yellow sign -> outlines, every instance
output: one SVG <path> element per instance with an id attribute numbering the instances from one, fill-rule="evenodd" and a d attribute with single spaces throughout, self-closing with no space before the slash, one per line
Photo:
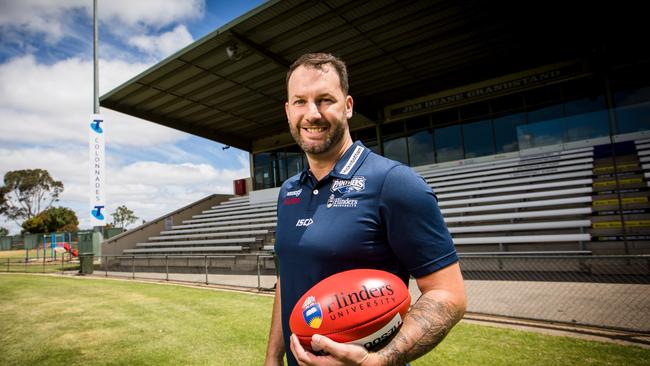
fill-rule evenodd
<path id="1" fill-rule="evenodd" d="M 622 221 L 608 221 L 606 222 L 600 222 L 592 223 L 592 227 L 595 228 L 605 229 L 610 228 L 622 228 Z M 646 227 L 650 226 L 650 220 L 635 220 L 631 221 L 625 221 L 625 226 L 630 228 L 637 227 Z"/>
<path id="2" fill-rule="evenodd" d="M 639 184 L 643 182 L 643 178 L 628 178 L 626 179 L 619 179 L 619 185 Z M 593 185 L 595 187 L 604 187 L 609 186 L 616 185 L 616 181 L 614 180 L 607 180 L 609 181 L 604 181 L 594 182 Z"/>
<path id="3" fill-rule="evenodd" d="M 626 204 L 643 203 L 648 202 L 648 198 L 647 196 L 644 196 L 640 197 L 631 197 L 623 198 L 621 201 L 622 204 Z M 619 203 L 619 199 L 607 199 L 603 200 L 594 200 L 592 204 L 593 206 L 597 206 L 616 205 Z"/>

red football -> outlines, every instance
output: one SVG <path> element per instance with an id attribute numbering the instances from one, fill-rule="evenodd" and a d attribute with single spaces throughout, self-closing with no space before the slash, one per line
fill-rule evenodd
<path id="1" fill-rule="evenodd" d="M 297 335 L 302 345 L 311 351 L 311 336 L 319 333 L 339 343 L 352 343 L 371 348 L 381 343 L 398 330 L 410 305 L 410 295 L 407 287 L 400 278 L 388 272 L 368 269 L 356 269 L 335 274 L 322 280 L 306 292 L 296 303 L 290 317 L 290 327 L 292 332 Z"/>

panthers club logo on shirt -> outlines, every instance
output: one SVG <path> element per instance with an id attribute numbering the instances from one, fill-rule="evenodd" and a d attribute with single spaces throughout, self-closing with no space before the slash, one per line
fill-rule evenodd
<path id="1" fill-rule="evenodd" d="M 332 193 L 337 192 L 343 194 L 351 192 L 359 192 L 365 190 L 366 177 L 361 176 L 355 176 L 348 180 L 339 179 L 334 180 L 330 189 Z"/>

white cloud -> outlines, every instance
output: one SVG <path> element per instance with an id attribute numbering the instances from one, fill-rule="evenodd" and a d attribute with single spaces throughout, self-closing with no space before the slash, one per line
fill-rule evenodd
<path id="1" fill-rule="evenodd" d="M 142 35 L 131 37 L 128 41 L 128 43 L 149 54 L 159 57 L 163 57 L 168 56 L 179 50 L 183 47 L 193 42 L 192 36 L 184 25 L 179 25 L 171 31 L 157 35 Z"/>
<path id="2" fill-rule="evenodd" d="M 214 193 L 232 194 L 232 180 L 249 177 L 248 158 L 247 153 L 241 152 L 236 157 L 242 167 L 234 169 L 219 169 L 207 164 L 185 163 L 176 164 L 147 161 L 141 161 L 122 166 L 119 157 L 112 159 L 109 155 L 106 177 L 107 190 L 106 195 L 108 214 L 112 213 L 117 206 L 125 205 L 134 211 L 137 216 L 148 221 L 158 217 Z M 54 179 L 64 181 L 64 190 L 60 202 L 55 205 L 72 208 L 77 214 L 80 221 L 80 227 L 90 228 L 89 216 L 84 214 L 89 208 L 90 177 L 88 171 L 88 146 L 65 145 L 58 148 L 33 147 L 18 149 L 0 149 L 0 176 L 11 170 L 42 168 L 47 170 Z M 9 228 L 14 233 L 21 231 L 16 224 L 0 217 L 0 226 Z"/>
<path id="3" fill-rule="evenodd" d="M 98 11 L 101 19 L 109 24 L 115 20 L 128 26 L 135 26 L 139 24 L 147 24 L 160 27 L 170 24 L 174 22 L 199 18 L 203 16 L 205 9 L 205 5 L 203 0 L 150 0 L 144 1 L 122 0 L 112 0 L 101 2 L 98 6 Z"/>
<path id="4" fill-rule="evenodd" d="M 4 31 L 8 28 L 23 32 L 44 34 L 46 42 L 53 43 L 58 42 L 69 30 L 66 24 L 66 12 L 72 9 L 92 6 L 92 2 L 83 0 L 54 1 L 42 0 L 24 0 L 20 1 L 6 0 L 0 0 L 0 31 Z"/>
<path id="5" fill-rule="evenodd" d="M 92 12 L 92 0 L 66 0 L 62 1 L 40 0 L 0 0 L 0 50 L 9 43 L 9 50 L 19 49 L 27 54 L 12 58 L 0 65 L 0 179 L 9 170 L 46 168 L 54 179 L 63 181 L 65 188 L 57 205 L 72 208 L 79 217 L 81 228 L 90 227 L 89 217 L 85 214 L 89 208 L 88 125 L 92 107 L 93 85 L 92 62 L 80 54 L 87 51 L 89 16 Z M 109 216 L 118 205 L 126 205 L 143 219 L 150 220 L 214 193 L 232 193 L 232 180 L 250 176 L 248 154 L 234 149 L 225 152 L 239 163 L 232 169 L 220 169 L 208 164 L 205 156 L 197 156 L 197 149 L 185 149 L 177 142 L 193 138 L 188 134 L 113 111 L 102 109 L 107 121 L 105 126 L 107 145 L 107 207 Z M 145 1 L 99 0 L 99 9 L 102 30 L 113 34 L 100 44 L 101 57 L 99 67 L 100 94 L 106 93 L 148 68 L 152 63 L 142 61 L 130 62 L 118 60 L 134 60 L 138 55 L 115 39 L 123 41 L 151 55 L 160 56 L 172 53 L 193 40 L 185 25 L 178 25 L 179 21 L 196 19 L 204 15 L 204 0 L 149 0 Z M 46 51 L 68 46 L 70 40 L 80 51 L 79 56 L 42 63 L 34 55 L 44 48 L 48 57 L 60 53 Z M 17 225 L 0 216 L 0 226 L 10 228 L 13 234 L 20 231 Z M 167 30 L 173 28 L 159 35 L 161 29 Z"/>
<path id="6" fill-rule="evenodd" d="M 75 58 L 60 61 L 50 65 L 40 64 L 31 56 L 24 56 L 0 65 L 0 178 L 9 170 L 42 168 L 48 170 L 54 179 L 63 181 L 65 188 L 58 205 L 71 208 L 78 214 L 81 227 L 90 227 L 89 219 L 85 213 L 89 206 L 88 141 L 88 120 L 92 110 L 92 66 L 90 62 Z M 114 154 L 108 155 L 107 178 L 107 202 L 109 215 L 118 206 L 124 204 L 145 220 L 150 220 L 214 193 L 232 193 L 232 180 L 249 176 L 248 155 L 242 151 L 237 157 L 239 169 L 219 169 L 204 163 L 196 163 L 204 159 L 179 147 L 176 143 L 191 136 L 182 132 L 103 108 L 107 119 L 106 134 L 107 145 Z M 122 61 L 100 60 L 100 84 L 105 92 L 147 67 L 145 64 L 130 64 Z M 16 224 L 0 217 L 0 226 L 7 227 L 14 233 L 21 231 Z M 162 157 L 163 162 L 152 161 L 148 156 Z"/>
<path id="7" fill-rule="evenodd" d="M 0 0 L 0 31 L 5 33 L 9 30 L 13 30 L 33 34 L 43 34 L 47 43 L 55 44 L 66 36 L 76 37 L 74 29 L 78 20 L 71 16 L 73 11 L 80 11 L 92 18 L 93 4 L 92 0 L 66 0 L 62 1 L 40 0 Z M 151 0 L 143 1 L 121 0 L 110 0 L 108 1 L 98 1 L 98 12 L 101 25 L 108 31 L 113 33 L 130 34 L 135 30 L 149 27 L 160 28 L 175 22 L 201 18 L 205 11 L 205 5 L 203 0 Z"/>
<path id="8" fill-rule="evenodd" d="M 20 143 L 50 143 L 58 141 L 68 141 L 83 142 L 87 141 L 87 122 L 92 112 L 93 83 L 92 62 L 74 58 L 59 61 L 51 65 L 39 64 L 33 56 L 24 56 L 0 65 L 0 139 Z M 150 146 L 174 142 L 187 137 L 185 133 L 103 108 L 102 112 L 107 116 L 107 140 L 114 144 L 134 146 Z M 100 94 L 117 86 L 129 78 L 146 69 L 149 65 L 140 63 L 132 64 L 117 60 L 100 60 Z"/>

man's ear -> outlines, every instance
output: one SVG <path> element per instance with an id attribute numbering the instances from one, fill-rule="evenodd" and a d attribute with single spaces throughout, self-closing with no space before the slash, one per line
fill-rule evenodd
<path id="1" fill-rule="evenodd" d="M 349 94 L 348 96 L 347 94 L 345 103 L 346 105 L 346 116 L 349 120 L 352 116 L 353 112 L 353 99 Z"/>
<path id="2" fill-rule="evenodd" d="M 288 101 L 286 101 L 284 106 L 285 108 L 285 113 L 287 117 L 287 120 L 290 124 L 289 120 L 290 122 L 289 113 L 289 105 Z"/>

